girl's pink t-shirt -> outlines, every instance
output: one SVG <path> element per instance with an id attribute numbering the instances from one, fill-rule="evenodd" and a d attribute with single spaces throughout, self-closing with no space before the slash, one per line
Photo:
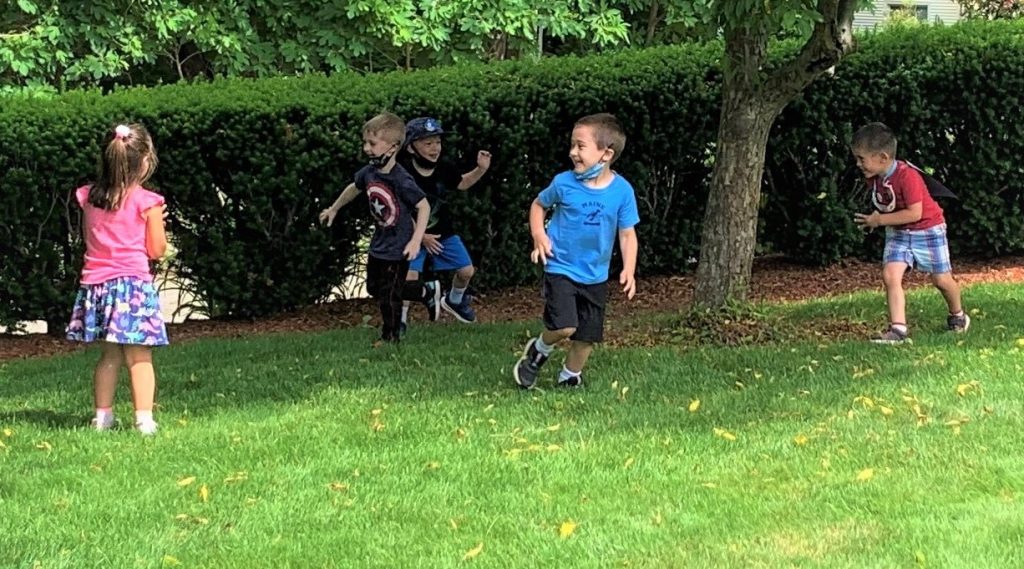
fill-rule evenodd
<path id="1" fill-rule="evenodd" d="M 81 284 L 99 284 L 119 277 L 135 277 L 148 281 L 152 281 L 146 249 L 146 220 L 143 213 L 166 202 L 162 196 L 138 186 L 130 191 L 122 206 L 113 212 L 92 206 L 88 201 L 89 185 L 76 189 L 76 197 L 84 213 L 85 262 L 82 273 Z"/>

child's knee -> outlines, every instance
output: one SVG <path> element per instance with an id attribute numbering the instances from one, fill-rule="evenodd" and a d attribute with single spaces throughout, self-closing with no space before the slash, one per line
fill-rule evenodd
<path id="1" fill-rule="evenodd" d="M 553 330 L 548 331 L 553 335 L 557 336 L 561 340 L 568 338 L 575 334 L 577 329 L 576 327 L 566 327 L 561 329 Z"/>
<path id="2" fill-rule="evenodd" d="M 898 286 L 902 286 L 902 281 L 907 268 L 906 265 L 900 264 L 889 264 L 884 267 L 882 278 L 886 287 Z"/>
<path id="3" fill-rule="evenodd" d="M 407 281 L 414 281 L 418 280 L 420 276 L 420 272 L 411 268 L 407 273 L 406 278 Z"/>
<path id="4" fill-rule="evenodd" d="M 125 361 L 128 367 L 131 367 L 137 364 L 144 363 L 152 363 L 152 352 L 151 348 L 144 346 L 124 346 L 124 355 Z"/>
<path id="5" fill-rule="evenodd" d="M 461 279 L 467 281 L 471 279 L 475 274 L 476 270 L 473 265 L 469 265 L 458 270 L 455 274 Z"/>

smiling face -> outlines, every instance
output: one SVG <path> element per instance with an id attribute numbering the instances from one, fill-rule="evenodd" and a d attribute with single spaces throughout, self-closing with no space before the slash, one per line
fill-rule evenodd
<path id="1" fill-rule="evenodd" d="M 861 147 L 856 147 L 852 149 L 852 153 L 856 160 L 857 166 L 861 171 L 865 178 L 870 178 L 878 176 L 883 176 L 891 166 L 892 162 L 892 158 L 886 152 L 873 152 Z"/>
<path id="2" fill-rule="evenodd" d="M 599 149 L 594 128 L 588 125 L 580 125 L 573 129 L 569 156 L 573 163 L 573 171 L 582 172 L 600 162 L 609 163 L 614 155 L 614 151 L 610 148 Z"/>
<path id="3" fill-rule="evenodd" d="M 442 141 L 440 136 L 430 136 L 411 142 L 411 148 L 422 157 L 431 162 L 438 162 L 442 149 Z"/>
<path id="4" fill-rule="evenodd" d="M 381 134 L 383 133 L 368 132 L 363 135 L 363 152 L 369 157 L 377 157 L 385 155 L 398 145 Z"/>

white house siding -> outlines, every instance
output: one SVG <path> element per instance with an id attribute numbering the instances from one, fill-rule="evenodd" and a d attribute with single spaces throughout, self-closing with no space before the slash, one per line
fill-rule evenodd
<path id="1" fill-rule="evenodd" d="M 929 23 L 940 22 L 946 24 L 951 24 L 961 19 L 961 12 L 960 5 L 954 0 L 914 0 L 910 6 L 927 6 Z M 859 29 L 876 27 L 876 25 L 883 24 L 889 19 L 890 5 L 900 5 L 905 4 L 900 0 L 875 0 L 874 10 L 865 10 L 856 13 L 854 19 L 854 27 Z"/>

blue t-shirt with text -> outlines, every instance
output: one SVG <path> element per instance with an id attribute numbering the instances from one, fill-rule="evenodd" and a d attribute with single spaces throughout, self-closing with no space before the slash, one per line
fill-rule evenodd
<path id="1" fill-rule="evenodd" d="M 583 285 L 599 284 L 607 281 L 612 252 L 618 231 L 634 227 L 640 221 L 633 187 L 618 173 L 607 187 L 596 189 L 588 187 L 576 179 L 571 170 L 555 176 L 550 185 L 538 195 L 538 201 L 546 209 L 555 208 L 547 229 L 547 234 L 552 243 L 553 257 L 547 260 L 546 272 L 565 276 Z"/>

